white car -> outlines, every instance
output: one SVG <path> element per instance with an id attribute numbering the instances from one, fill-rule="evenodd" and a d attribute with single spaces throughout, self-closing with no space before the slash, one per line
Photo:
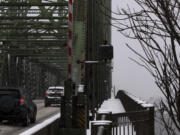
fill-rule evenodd
<path id="1" fill-rule="evenodd" d="M 45 99 L 44 103 L 45 107 L 50 106 L 52 105 L 50 104 L 59 104 L 60 106 L 61 97 L 64 96 L 64 87 L 62 86 L 52 86 L 50 87 L 49 87 L 45 94 Z"/>

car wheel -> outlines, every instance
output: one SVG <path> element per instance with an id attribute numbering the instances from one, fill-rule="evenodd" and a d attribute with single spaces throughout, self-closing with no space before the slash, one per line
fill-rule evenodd
<path id="1" fill-rule="evenodd" d="M 30 120 L 29 113 L 27 113 L 25 118 L 23 122 L 23 126 L 28 126 L 30 124 Z"/>
<path id="2" fill-rule="evenodd" d="M 31 123 L 35 123 L 36 121 L 36 110 L 33 114 L 33 115 L 30 121 Z"/>

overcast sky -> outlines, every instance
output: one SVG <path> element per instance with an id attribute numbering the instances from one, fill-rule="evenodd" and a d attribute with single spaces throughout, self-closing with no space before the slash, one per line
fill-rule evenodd
<path id="1" fill-rule="evenodd" d="M 132 45 L 135 46 L 136 50 L 141 50 L 138 46 L 138 42 L 136 42 L 133 40 L 128 39 L 124 37 L 118 32 L 116 28 L 112 28 L 112 43 L 114 47 L 114 56 L 113 81 L 114 86 L 115 84 L 116 91 L 120 89 L 126 90 L 134 95 L 143 99 L 147 99 L 151 97 L 157 97 L 162 96 L 161 92 L 159 90 L 156 86 L 154 82 L 154 80 L 148 72 L 142 67 L 141 67 L 129 59 L 129 57 L 133 57 L 133 58 L 137 57 L 136 55 L 127 48 L 125 44 L 127 43 Z M 112 0 L 112 10 L 117 12 L 117 8 L 125 8 L 127 7 L 127 3 L 132 7 L 135 9 L 137 8 L 133 2 L 133 0 Z"/>

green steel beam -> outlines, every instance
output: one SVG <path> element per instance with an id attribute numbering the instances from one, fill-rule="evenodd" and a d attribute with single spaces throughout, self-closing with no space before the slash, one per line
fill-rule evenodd
<path id="1" fill-rule="evenodd" d="M 33 59 L 45 61 L 63 61 L 63 60 L 67 62 L 67 58 L 63 57 L 51 57 L 45 56 L 47 57 L 31 57 L 31 59 Z"/>
<path id="2" fill-rule="evenodd" d="M 14 56 L 25 57 L 57 57 L 57 56 L 61 57 L 61 55 L 55 54 L 24 54 L 26 53 L 22 54 L 17 54 L 15 53 L 10 55 Z M 63 57 L 66 58 L 68 57 Z"/>
<path id="3" fill-rule="evenodd" d="M 34 52 L 46 52 L 44 53 L 49 52 L 54 52 L 52 53 L 56 52 L 58 53 L 59 52 L 64 52 L 65 50 L 66 49 L 56 48 L 48 48 L 50 49 L 46 48 L 17 48 L 19 49 L 11 48 L 3 48 L 0 50 L 8 51 L 12 51 L 10 52 L 17 51 L 22 52 L 26 51 L 31 52 L 29 51 Z"/>
<path id="4" fill-rule="evenodd" d="M 30 3 L 32 2 L 26 2 L 28 3 L 24 2 L 10 2 L 6 3 L 4 2 L 0 2 L 0 6 L 7 6 L 8 7 L 13 6 L 17 7 L 28 6 L 26 7 L 31 6 L 59 6 L 57 7 L 61 6 L 59 7 L 68 6 L 68 3 L 66 2 L 62 2 L 58 3 L 56 2 L 48 3 L 34 2 Z"/>
<path id="5" fill-rule="evenodd" d="M 51 41 L 47 42 L 42 41 L 36 42 L 26 42 L 28 41 L 24 42 L 17 42 L 19 41 L 15 42 L 12 44 L 11 42 L 10 46 L 9 44 L 0 45 L 0 48 L 6 48 L 6 46 L 16 47 L 17 49 L 20 45 L 20 48 L 33 47 L 31 48 L 44 47 L 50 48 L 53 47 L 60 47 L 64 48 L 66 44 L 66 41 L 58 42 L 52 42 L 54 41 L 49 42 Z"/>
<path id="6" fill-rule="evenodd" d="M 14 33 L 16 32 L 12 33 L 2 32 L 4 33 L 0 33 L 0 39 L 3 35 L 4 37 L 7 36 L 39 36 L 37 35 L 42 36 L 54 36 L 59 37 L 60 36 L 68 38 L 67 37 L 67 33 L 62 34 L 64 33 L 26 33 L 28 32 L 24 33 L 26 32 L 18 33 Z"/>
<path id="7" fill-rule="evenodd" d="M 53 64 L 62 65 L 67 64 L 67 59 L 66 61 L 62 60 L 63 61 L 58 60 L 52 61 L 54 60 L 43 60 L 37 59 L 40 61 L 38 62 L 49 64 Z M 68 66 L 63 66 L 66 67 Z"/>
<path id="8" fill-rule="evenodd" d="M 56 16 L 58 17 L 54 16 L 20 16 L 22 17 L 16 16 L 0 16 L 0 20 L 23 20 L 38 19 L 47 19 L 54 20 L 52 19 L 56 20 L 55 19 L 63 20 L 67 20 L 69 18 L 67 17 L 63 17 L 59 16 L 61 17 Z"/>
<path id="9" fill-rule="evenodd" d="M 15 27 L 11 26 L 11 27 L 6 26 L 2 26 L 2 28 L 0 25 L 0 29 L 2 30 L 5 29 L 9 30 L 10 29 L 14 30 L 15 28 L 16 30 L 21 29 L 22 30 L 23 29 L 27 31 L 28 30 L 32 30 L 30 29 L 35 30 L 42 29 L 40 30 L 45 29 L 46 30 L 47 29 L 52 30 L 50 29 L 55 29 L 55 30 L 59 29 L 63 29 L 67 30 L 69 28 L 66 26 L 55 26 L 57 27 L 51 26 L 47 26 L 49 25 L 45 26 L 41 25 L 43 26 L 35 26 L 32 28 L 28 26 L 22 27 L 24 26 L 13 26 Z M 0 18 L 1 20 L 1 16 Z"/>
<path id="10" fill-rule="evenodd" d="M 21 44 L 21 48 L 22 47 L 48 47 L 46 48 L 55 47 L 64 47 L 65 42 L 61 42 L 57 43 L 53 42 L 49 42 L 42 44 L 44 43 L 38 43 L 40 44 L 36 43 L 30 44 L 31 42 L 28 43 L 31 45 L 27 45 L 27 43 Z M 15 45 L 10 45 L 16 47 L 17 47 L 16 43 Z M 18 43 L 19 44 L 20 46 L 20 43 Z"/>
<path id="11" fill-rule="evenodd" d="M 32 58 L 40 68 L 41 69 L 45 67 L 55 74 L 57 77 L 61 74 L 55 70 L 64 68 L 62 74 L 66 74 L 67 70 L 67 48 L 64 48 L 67 42 L 68 32 L 67 26 L 68 24 L 68 2 L 63 0 L 58 0 L 58 2 L 54 2 L 46 1 L 46 3 L 40 2 L 36 2 L 39 0 L 28 0 L 28 2 L 23 2 L 20 0 L 16 2 L 18 0 L 6 0 L 10 2 L 3 2 L 0 0 L 0 49 L 3 53 L 10 54 L 11 57 L 22 59 L 28 59 Z M 60 49 L 54 49 L 54 47 L 58 48 Z"/>
<path id="12" fill-rule="evenodd" d="M 16 38 L 12 39 L 0 39 L 0 41 L 4 42 L 2 41 L 8 41 L 21 42 L 50 42 L 48 43 L 54 42 L 58 42 L 56 43 L 60 42 L 64 42 L 67 40 L 63 39 L 65 40 L 56 39 L 50 40 L 52 39 L 43 40 L 45 39 L 37 40 L 31 39 L 33 40 L 27 39 L 17 39 L 19 38 L 15 39 Z"/>
<path id="13" fill-rule="evenodd" d="M 39 55 L 48 55 L 46 56 L 50 55 L 51 56 L 52 55 L 61 56 L 65 55 L 66 52 L 52 52 L 54 51 L 48 52 L 49 51 L 45 52 L 31 51 L 21 51 L 15 50 L 17 51 L 7 51 L 7 53 L 9 53 L 13 55 L 15 54 L 18 55 L 32 55 L 32 56 L 36 55 L 34 56 Z"/>
<path id="14" fill-rule="evenodd" d="M 63 25 L 61 26 L 66 25 L 68 24 L 64 22 L 47 22 L 39 21 L 35 21 L 31 20 L 33 21 L 27 21 L 22 24 L 26 23 L 24 24 L 27 26 L 41 25 L 43 26 L 44 25 L 48 25 L 53 26 L 51 25 L 55 26 L 58 26 Z M 14 22 L 8 21 L 10 22 L 5 21 L 7 22 L 1 22 L 0 20 L 0 25 L 8 25 L 6 26 L 10 25 L 11 27 L 11 25 L 15 26 Z"/>

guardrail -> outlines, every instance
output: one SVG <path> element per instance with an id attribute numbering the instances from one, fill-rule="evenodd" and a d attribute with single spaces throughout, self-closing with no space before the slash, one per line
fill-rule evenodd
<path id="1" fill-rule="evenodd" d="M 122 103 L 127 113 L 128 112 L 139 112 L 143 111 L 143 110 L 148 112 L 148 118 L 149 116 L 148 124 L 149 134 L 146 135 L 155 135 L 154 134 L 154 107 L 153 105 L 146 102 L 127 92 L 123 90 L 119 90 L 116 96 L 116 98 L 120 99 L 120 100 Z M 131 121 L 134 121 L 135 117 L 129 117 Z M 141 135 L 140 131 L 137 135 Z M 147 134 L 143 134 L 145 135 Z"/>
<path id="2" fill-rule="evenodd" d="M 153 131 L 151 124 L 151 110 L 142 110 L 144 111 L 129 112 L 125 113 L 113 114 L 112 117 L 112 122 L 113 120 L 112 127 L 112 135 L 152 135 L 152 129 Z"/>
<path id="3" fill-rule="evenodd" d="M 153 105 L 146 102 L 127 92 L 128 91 L 121 90 L 120 89 L 117 93 L 116 97 L 118 100 L 119 98 L 122 103 L 126 111 L 126 112 L 137 111 L 142 110 L 146 110 L 147 108 L 154 107 Z"/>

